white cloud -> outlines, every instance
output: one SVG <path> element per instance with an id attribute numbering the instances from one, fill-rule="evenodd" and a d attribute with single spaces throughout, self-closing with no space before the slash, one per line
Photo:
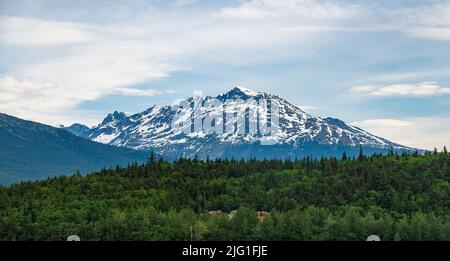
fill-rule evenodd
<path id="1" fill-rule="evenodd" d="M 94 123 L 96 118 L 104 116 L 92 112 L 87 113 L 77 109 L 78 104 L 84 101 L 95 100 L 106 94 L 121 94 L 127 96 L 153 96 L 161 93 L 157 90 L 152 89 L 116 88 L 110 85 L 94 88 L 90 88 L 76 84 L 72 84 L 65 87 L 56 84 L 52 82 L 23 80 L 8 76 L 4 76 L 0 78 L 0 112 L 8 113 L 12 115 L 28 119 L 47 123 L 55 125 L 62 124 L 66 125 L 72 123 L 77 120 L 90 124 Z"/>
<path id="2" fill-rule="evenodd" d="M 450 125 L 450 118 L 427 117 L 429 118 L 416 118 L 394 119 L 374 119 L 355 122 L 350 124 L 357 126 L 374 134 L 383 137 L 400 144 L 411 147 L 431 150 L 435 148 L 441 149 L 445 146 L 450 147 L 450 135 L 448 135 L 448 128 Z"/>
<path id="3" fill-rule="evenodd" d="M 377 126 L 381 128 L 401 128 L 406 127 L 413 126 L 413 123 L 409 121 L 404 120 L 392 119 L 373 119 L 369 120 L 366 120 L 354 123 L 356 124 L 365 126 L 369 126 L 374 127 L 372 126 Z"/>
<path id="4" fill-rule="evenodd" d="M 6 104 L 11 102 L 15 102 L 21 98 L 25 96 L 35 98 L 40 95 L 37 94 L 56 87 L 50 83 L 37 83 L 26 80 L 22 81 L 16 80 L 18 79 L 11 77 L 7 76 L 0 78 L 0 93 L 2 94 L 0 97 L 0 104 Z"/>
<path id="5" fill-rule="evenodd" d="M 287 0 L 283 1 L 275 0 L 253 0 L 251 1 L 245 2 L 235 7 L 229 7 L 223 8 L 216 13 L 216 17 L 242 19 L 256 19 L 279 18 L 295 17 L 299 19 L 328 20 L 343 18 L 348 16 L 356 7 L 347 5 L 345 6 L 330 2 L 310 0 Z"/>
<path id="6" fill-rule="evenodd" d="M 433 27 L 437 26 L 450 26 L 450 2 L 445 0 L 437 3 L 426 4 L 422 4 L 415 7 L 408 8 L 404 8 L 394 12 L 393 14 L 397 16 L 400 21 L 405 24 L 411 24 L 415 25 L 419 24 L 420 25 Z"/>
<path id="7" fill-rule="evenodd" d="M 20 63 L 14 64 L 4 73 L 1 85 L 6 81 L 15 81 L 13 92 L 10 87 L 4 91 L 1 99 L 9 101 L 0 105 L 0 111 L 7 111 L 16 115 L 41 115 L 40 119 L 55 112 L 66 111 L 75 111 L 82 102 L 96 100 L 108 94 L 117 93 L 124 95 L 149 96 L 173 92 L 161 90 L 156 86 L 157 82 L 170 76 L 173 72 L 189 68 L 189 62 L 197 59 L 220 61 L 220 63 L 250 63 L 254 60 L 270 59 L 270 51 L 289 45 L 295 45 L 298 51 L 300 42 L 313 38 L 307 31 L 292 33 L 280 30 L 280 28 L 297 26 L 300 16 L 314 17 L 313 21 L 321 21 L 320 26 L 325 26 L 329 23 L 338 27 L 339 21 L 349 15 L 348 9 L 335 4 L 312 1 L 287 1 L 284 6 L 275 1 L 250 1 L 251 8 L 261 8 L 271 16 L 277 18 L 278 22 L 262 21 L 242 21 L 238 19 L 222 19 L 219 13 L 225 14 L 232 9 L 222 9 L 214 14 L 208 13 L 187 13 L 177 10 L 167 11 L 150 8 L 135 12 L 132 18 L 113 23 L 100 23 L 94 24 L 54 21 L 32 18 L 5 16 L 0 18 L 0 43 L 18 53 L 25 51 L 34 55 L 24 56 Z M 137 89 L 132 86 L 146 82 L 150 86 L 148 90 Z M 38 86 L 32 95 L 28 95 L 26 85 Z M 195 1 L 177 1 L 179 5 L 193 4 Z M 43 103 L 42 109 L 34 110 Z M 243 4 L 234 7 L 238 10 Z"/>
<path id="8" fill-rule="evenodd" d="M 116 92 L 120 94 L 122 94 L 126 96 L 153 96 L 157 94 L 160 94 L 160 91 L 153 89 L 148 89 L 142 90 L 144 89 L 126 88 L 116 88 L 115 91 Z"/>
<path id="9" fill-rule="evenodd" d="M 143 82 L 153 82 L 168 77 L 170 73 L 177 69 L 172 60 L 176 55 L 170 45 L 156 38 L 142 39 L 130 39 L 124 36 L 136 36 L 141 32 L 131 30 L 121 34 L 122 27 L 116 30 L 109 27 L 89 26 L 91 35 L 83 41 L 72 34 L 73 28 L 84 28 L 85 25 L 70 23 L 70 27 L 64 23 L 44 21 L 25 18 L 7 18 L 14 21 L 13 25 L 21 24 L 21 37 L 16 37 L 15 26 L 2 28 L 2 36 L 15 36 L 11 38 L 1 39 L 26 50 L 43 50 L 43 58 L 35 58 L 31 56 L 29 61 L 24 61 L 10 68 L 8 73 L 0 77 L 0 89 L 2 93 L 0 100 L 0 111 L 24 117 L 28 119 L 45 119 L 45 123 L 56 124 L 61 122 L 61 118 L 69 119 L 61 116 L 59 112 L 65 111 L 68 115 L 77 110 L 77 106 L 82 102 L 96 100 L 108 94 L 120 94 L 128 96 L 151 96 L 162 93 L 155 89 L 137 89 L 129 86 Z M 64 44 L 76 42 L 76 44 L 66 48 Z M 27 34 L 38 39 L 25 39 Z M 46 33 L 51 34 L 56 33 L 54 37 L 46 37 Z M 36 33 L 34 24 L 39 25 Z M 49 115 L 55 116 L 52 120 Z M 62 122 L 67 125 L 71 122 Z M 50 30 L 45 32 L 42 28 Z"/>
<path id="10" fill-rule="evenodd" d="M 365 85 L 353 87 L 353 91 L 364 95 L 377 96 L 429 96 L 443 94 L 450 94 L 450 87 L 443 87 L 434 82 L 422 82 L 424 83 L 412 84 L 403 84 L 381 85 Z"/>
<path id="11" fill-rule="evenodd" d="M 72 99 L 73 95 L 61 95 L 65 91 L 51 82 L 34 82 L 27 80 L 19 80 L 13 77 L 3 75 L 0 79 L 0 112 L 9 114 L 26 119 L 41 122 L 49 123 L 55 125 L 62 123 L 70 123 L 75 119 L 81 122 L 93 123 L 89 117 L 82 117 L 87 113 L 78 111 L 74 108 L 77 103 Z"/>
<path id="12" fill-rule="evenodd" d="M 446 28 L 432 27 L 416 27 L 418 28 L 414 28 L 407 31 L 411 36 L 422 38 L 426 38 L 434 40 L 450 41 L 450 27 Z M 450 12 L 449 15 L 450 17 Z"/>
<path id="13" fill-rule="evenodd" d="M 334 1 L 292 0 L 281 1 L 275 0 L 250 0 L 232 6 L 200 12 L 187 12 L 181 8 L 172 8 L 168 11 L 151 7 L 139 9 L 129 7 L 133 11 L 132 16 L 114 20 L 94 19 L 96 24 L 54 21 L 40 19 L 8 16 L 0 17 L 0 43 L 14 52 L 32 54 L 21 56 L 22 60 L 4 70 L 3 80 L 8 79 L 17 81 L 15 90 L 9 88 L 0 98 L 9 102 L 0 104 L 0 111 L 7 111 L 17 115 L 47 115 L 64 110 L 68 113 L 75 111 L 78 105 L 86 101 L 95 100 L 112 93 L 148 96 L 172 92 L 158 89 L 157 82 L 170 76 L 173 72 L 186 69 L 194 62 L 217 62 L 221 64 L 252 65 L 262 61 L 266 62 L 279 55 L 291 55 L 287 47 L 295 48 L 295 54 L 303 52 L 302 42 L 306 45 L 319 41 L 320 33 L 346 31 L 384 30 L 382 26 L 374 24 L 368 27 L 364 24 L 357 28 L 348 26 L 348 22 L 361 12 L 361 7 Z M 174 6 L 194 4 L 196 0 L 178 0 L 171 2 Z M 420 23 L 427 28 L 431 26 L 437 27 L 446 25 L 428 21 Z M 421 95 L 420 91 L 410 89 L 395 95 L 411 95 L 406 93 Z M 144 82 L 150 86 L 146 91 L 132 87 Z M 38 86 L 31 96 L 27 94 L 27 84 Z M 372 86 L 368 94 L 375 92 L 379 86 Z M 104 9 L 102 13 L 116 13 Z M 34 110 L 43 103 L 42 110 Z M 448 88 L 440 87 L 442 94 Z M 442 16 L 440 21 L 445 21 L 446 17 Z"/>
<path id="14" fill-rule="evenodd" d="M 387 14 L 391 22 L 395 23 L 402 26 L 402 30 L 407 34 L 413 37 L 433 40 L 450 41 L 450 2 L 446 1 L 439 1 L 439 2 L 420 4 L 417 6 L 405 8 L 400 8 L 392 10 L 384 10 L 383 13 Z"/>
<path id="15" fill-rule="evenodd" d="M 93 37 L 93 27 L 88 25 L 82 24 L 63 22 L 47 21 L 38 19 L 1 16 L 0 19 L 0 42 L 12 45 L 21 45 L 25 46 L 34 45 L 57 45 L 83 42 L 91 40 Z"/>
<path id="16" fill-rule="evenodd" d="M 281 31 L 290 32 L 319 32 L 317 33 L 324 32 L 329 32 L 336 31 L 347 32 L 354 31 L 354 29 L 347 27 L 326 26 L 293 26 L 295 27 L 290 27 L 280 28 Z"/>
<path id="17" fill-rule="evenodd" d="M 305 105 L 300 105 L 299 108 L 300 108 L 304 111 L 306 112 L 310 112 L 319 109 L 315 106 Z"/>

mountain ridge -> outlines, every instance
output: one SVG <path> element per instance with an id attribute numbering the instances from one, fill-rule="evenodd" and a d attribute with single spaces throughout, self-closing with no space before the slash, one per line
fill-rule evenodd
<path id="1" fill-rule="evenodd" d="M 92 171 L 99 170 L 104 167 L 114 167 L 118 165 L 126 166 L 128 163 L 145 161 L 148 153 L 136 151 L 129 149 L 116 147 L 105 144 L 100 144 L 77 136 L 63 129 L 14 117 L 6 114 L 0 113 L 0 163 L 0 184 L 8 184 L 25 180 L 36 180 L 58 175 L 63 175 L 74 174 L 77 170 L 84 174 Z"/>
<path id="2" fill-rule="evenodd" d="M 315 156 L 334 156 L 348 150 L 350 154 L 355 154 L 361 146 L 371 152 L 385 152 L 392 148 L 399 151 L 413 149 L 390 141 L 372 134 L 357 127 L 350 125 L 339 119 L 331 118 L 314 117 L 276 94 L 255 91 L 247 88 L 236 87 L 231 90 L 216 96 L 196 97 L 191 97 L 185 100 L 190 103 L 199 102 L 202 111 L 206 111 L 208 116 L 217 120 L 226 127 L 225 116 L 221 120 L 221 115 L 228 112 L 221 110 L 228 107 L 239 108 L 243 106 L 249 111 L 258 111 L 258 117 L 250 117 L 256 114 L 245 116 L 244 123 L 237 123 L 234 131 L 210 134 L 202 129 L 187 133 L 177 132 L 177 128 L 172 125 L 175 118 L 191 117 L 191 122 L 197 122 L 204 127 L 206 117 L 194 116 L 200 109 L 193 106 L 186 106 L 180 109 L 172 106 L 152 106 L 142 112 L 129 115 L 117 111 L 106 116 L 100 124 L 78 135 L 88 139 L 107 144 L 147 151 L 153 150 L 167 157 L 185 156 L 189 157 L 198 156 L 202 158 L 211 157 L 226 157 L 243 158 L 254 157 L 259 158 L 272 156 L 284 158 L 290 157 Z M 255 133 L 248 133 L 250 124 L 259 124 L 261 113 L 270 107 L 272 103 L 279 105 L 279 132 L 269 137 Z M 277 141 L 271 147 L 267 146 L 267 139 Z M 239 147 L 252 151 L 248 153 L 239 153 Z M 236 134 L 238 128 L 245 129 L 246 133 Z M 261 101 L 270 100 L 270 104 L 261 105 Z M 277 153 L 268 153 L 271 149 Z M 74 131 L 68 126 L 68 131 Z M 321 152 L 316 150 L 320 147 Z"/>

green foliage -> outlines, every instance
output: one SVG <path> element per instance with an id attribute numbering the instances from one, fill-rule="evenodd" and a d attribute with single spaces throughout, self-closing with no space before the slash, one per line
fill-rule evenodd
<path id="1" fill-rule="evenodd" d="M 316 159 L 308 158 L 293 161 L 271 160 L 217 160 L 179 159 L 170 163 L 152 154 L 144 165 L 132 164 L 125 168 L 105 169 L 87 176 L 76 175 L 51 178 L 42 181 L 24 182 L 0 188 L 0 240 L 64 240 L 69 234 L 78 234 L 84 240 L 288 240 L 365 240 L 368 235 L 377 234 L 384 240 L 450 240 L 450 155 L 445 151 L 441 153 L 413 154 L 395 154 L 366 156 L 362 154 L 354 160 L 344 155 L 341 159 L 331 158 Z M 271 212 L 263 220 L 258 219 L 257 211 Z M 208 215 L 210 210 L 222 210 L 222 215 Z M 227 214 L 237 209 L 232 216 Z"/>

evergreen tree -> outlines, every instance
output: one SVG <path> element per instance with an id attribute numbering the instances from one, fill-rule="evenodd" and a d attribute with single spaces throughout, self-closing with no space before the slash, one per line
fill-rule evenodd
<path id="1" fill-rule="evenodd" d="M 181 158 L 169 162 L 153 153 L 149 155 L 149 161 L 145 164 L 130 163 L 127 167 L 104 168 L 98 172 L 87 175 L 62 176 L 0 187 L 0 240 L 64 240 L 69 234 L 78 234 L 85 240 L 191 240 L 224 240 L 365 240 L 369 234 L 378 234 L 384 240 L 450 240 L 450 184 L 450 162 L 445 148 L 442 153 L 388 155 L 363 155 L 361 147 L 361 159 L 307 158 L 295 160 L 240 160 L 218 159 L 207 162 L 200 159 L 189 159 Z M 258 218 L 257 211 L 265 211 L 262 217 Z"/>

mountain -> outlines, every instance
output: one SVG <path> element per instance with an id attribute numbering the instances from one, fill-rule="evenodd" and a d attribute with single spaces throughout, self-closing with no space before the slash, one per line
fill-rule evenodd
<path id="1" fill-rule="evenodd" d="M 64 128 L 70 132 L 77 136 L 81 136 L 82 135 L 90 130 L 90 128 L 85 125 L 76 123 L 68 127 L 60 126 L 63 128 Z"/>
<path id="2" fill-rule="evenodd" d="M 63 129 L 49 126 L 34 122 L 24 120 L 4 114 L 0 113 L 0 184 L 8 184 L 24 180 L 29 180 L 42 179 L 51 176 L 66 174 L 73 174 L 78 170 L 83 173 L 101 169 L 103 167 L 110 167 L 118 165 L 125 165 L 133 161 L 143 162 L 146 158 L 148 153 L 98 143 L 78 137 Z"/>
<path id="3" fill-rule="evenodd" d="M 314 117 L 282 98 L 274 94 L 260 92 L 240 87 L 236 87 L 227 93 L 212 97 L 192 97 L 187 99 L 185 106 L 153 106 L 142 112 L 130 115 L 116 111 L 105 118 L 100 124 L 81 133 L 68 129 L 79 136 L 95 141 L 107 144 L 147 151 L 151 150 L 160 153 L 168 158 L 182 156 L 192 157 L 196 155 L 201 158 L 212 157 L 255 158 L 292 158 L 310 155 L 315 157 L 328 156 L 341 156 L 343 152 L 356 156 L 362 146 L 366 153 L 385 152 L 392 148 L 399 151 L 412 149 L 371 134 L 357 127 L 349 125 L 339 119 Z M 227 125 L 225 113 L 234 113 L 235 118 L 229 118 L 235 120 L 240 117 L 241 121 L 234 124 L 228 131 L 212 133 L 196 126 L 214 125 L 218 122 L 219 129 Z M 268 135 L 262 134 L 261 124 L 266 127 L 271 124 L 270 104 L 277 105 L 279 113 L 278 130 Z M 194 126 L 180 128 L 177 124 L 182 125 L 191 122 Z M 216 120 L 205 122 L 205 114 Z M 258 126 L 258 131 L 250 131 L 250 126 Z M 233 107 L 235 111 L 226 111 Z M 179 129 L 187 131 L 181 133 Z"/>

